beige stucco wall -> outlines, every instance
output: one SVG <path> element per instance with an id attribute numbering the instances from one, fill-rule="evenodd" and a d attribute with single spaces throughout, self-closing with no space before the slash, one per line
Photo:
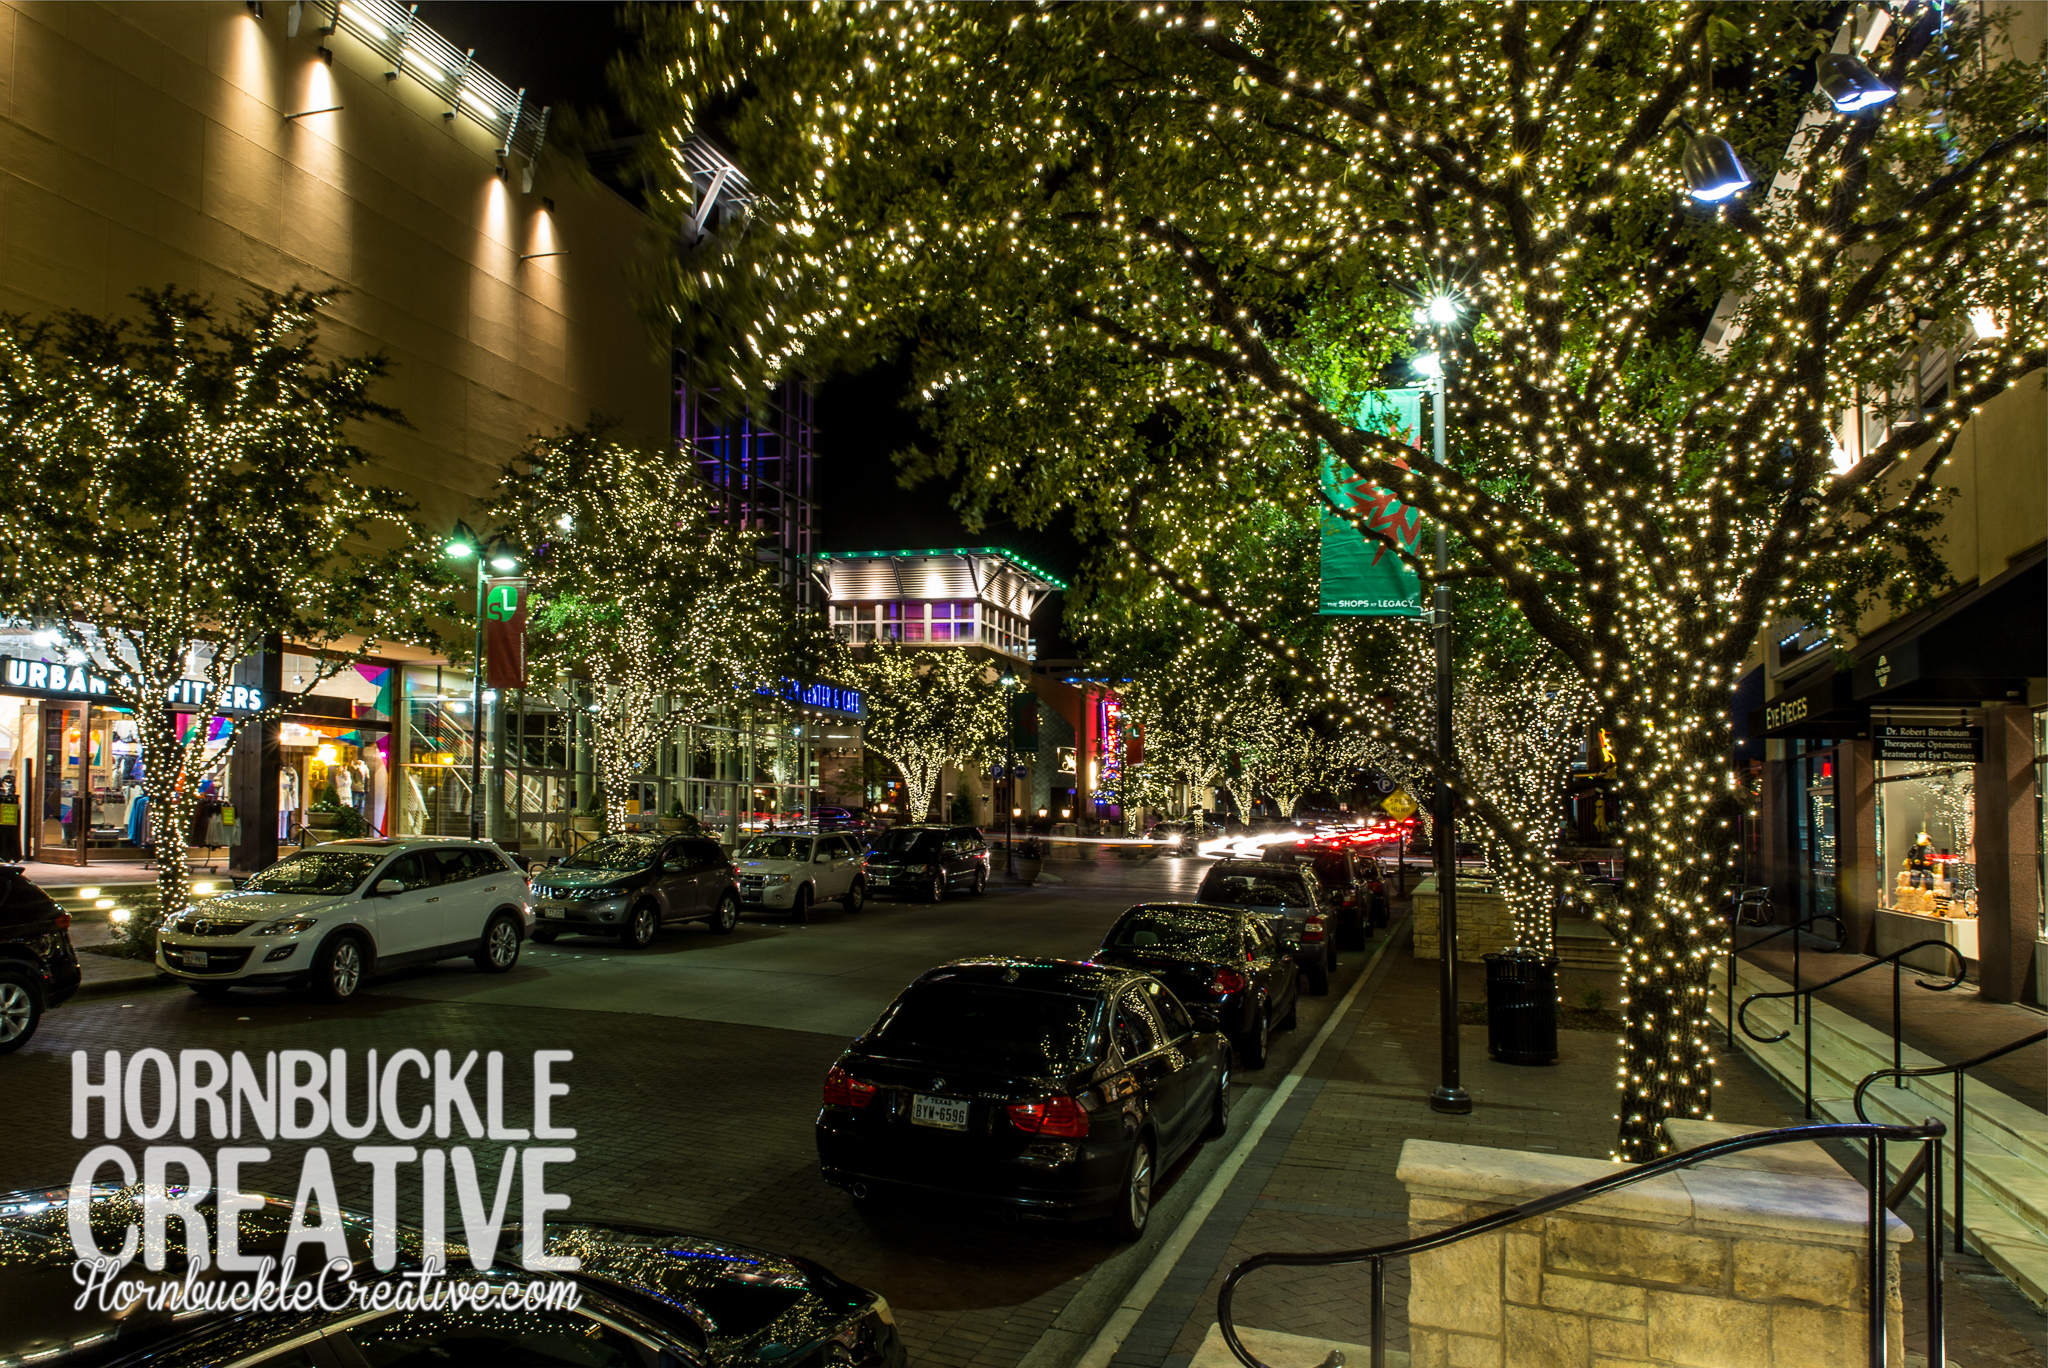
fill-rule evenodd
<path id="1" fill-rule="evenodd" d="M 240 2 L 0 4 L 0 309 L 42 316 L 60 308 L 132 313 L 135 288 L 170 283 L 231 302 L 252 287 L 345 286 L 321 337 L 328 351 L 384 351 L 393 368 L 378 397 L 404 411 L 413 428 L 368 425 L 360 440 L 378 456 L 377 478 L 408 491 L 433 527 L 459 517 L 528 433 L 609 413 L 636 443 L 663 442 L 669 411 L 667 371 L 633 312 L 626 271 L 640 245 L 640 216 L 609 190 L 583 188 L 544 158 L 532 195 L 521 195 L 518 168 L 499 180 L 493 135 L 467 119 L 444 120 L 443 107 L 410 79 L 385 81 L 383 60 L 345 35 L 319 36 L 320 7 L 307 5 L 299 36 L 288 39 L 283 3 L 259 18 Z M 339 104 L 341 111 L 287 121 L 286 114 Z M 555 250 L 569 254 L 522 263 L 519 254 Z M 316 53 L 323 41 L 335 51 L 331 68 Z"/>

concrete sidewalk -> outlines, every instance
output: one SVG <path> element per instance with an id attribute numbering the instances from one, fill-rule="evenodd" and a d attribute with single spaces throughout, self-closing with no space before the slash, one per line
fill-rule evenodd
<path id="1" fill-rule="evenodd" d="M 1563 1032 L 1561 1061 L 1548 1068 L 1512 1067 L 1487 1059 L 1484 1027 L 1462 1028 L 1463 1082 L 1475 1101 L 1470 1116 L 1441 1116 L 1426 1105 L 1437 1080 L 1436 964 L 1417 962 L 1404 942 L 1385 958 L 1285 1107 L 1113 1356 L 1083 1357 L 1083 1364 L 1108 1362 L 1122 1368 L 1186 1368 L 1211 1332 L 1222 1278 L 1236 1262 L 1258 1251 L 1354 1249 L 1407 1236 L 1407 1193 L 1393 1175 L 1404 1140 L 1415 1138 L 1605 1158 L 1613 1142 L 1615 1039 L 1601 1032 Z M 1265 1269 L 1240 1287 L 1234 1312 L 1238 1325 L 1344 1345 L 1364 1345 L 1370 1337 L 1368 1273 L 1361 1264 L 1347 1269 Z M 1948 1284 L 1949 1357 L 1959 1363 L 2044 1367 L 2040 1322 L 2017 1292 L 1996 1275 L 1956 1268 Z M 1762 1126 L 1797 1124 L 1797 1102 L 1747 1059 L 1722 1053 L 1714 1114 L 1720 1120 Z M 1388 1341 L 1406 1357 L 1406 1262 L 1388 1268 Z M 1920 1313 L 1909 1290 L 1907 1351 L 1924 1351 Z M 1461 998 L 1483 997 L 1483 983 L 1476 965 L 1461 971 Z M 1348 1363 L 1363 1368 L 1363 1351 L 1347 1351 Z M 1917 1286 L 1917 1273 L 1904 1269 L 1907 1289 Z"/>

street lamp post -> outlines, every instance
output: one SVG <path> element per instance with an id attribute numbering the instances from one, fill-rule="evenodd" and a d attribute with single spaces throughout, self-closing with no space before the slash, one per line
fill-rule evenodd
<path id="1" fill-rule="evenodd" d="M 1455 796 L 1441 773 L 1436 783 L 1433 809 L 1441 955 L 1440 976 L 1440 1083 L 1429 1099 L 1433 1111 L 1464 1115 L 1473 1109 L 1469 1093 L 1461 1086 L 1457 962 Z M 1431 614 L 1434 640 L 1436 748 L 1442 770 L 1448 773 L 1455 761 L 1452 694 L 1451 590 L 1445 576 L 1448 569 L 1447 531 L 1442 518 L 1436 519 Z M 1447 367 L 1443 347 L 1431 356 L 1418 359 L 1418 369 L 1432 378 L 1433 452 L 1438 471 L 1445 469 Z M 1437 295 L 1427 306 L 1426 319 L 1440 329 L 1456 320 L 1456 306 L 1446 295 Z M 1418 323 L 1426 313 L 1418 310 Z"/>
<path id="2" fill-rule="evenodd" d="M 485 595 L 489 568 L 508 574 L 518 569 L 520 562 L 515 552 L 502 540 L 492 543 L 487 553 L 479 537 L 465 522 L 458 521 L 443 550 L 448 559 L 463 560 L 476 558 L 475 652 L 473 659 L 473 682 L 471 706 L 472 749 L 469 834 L 471 840 L 482 839 L 482 715 L 484 676 Z"/>
<path id="3" fill-rule="evenodd" d="M 1017 806 L 1015 799 L 1015 707 L 1018 679 L 1015 674 L 1004 674 L 999 681 L 1005 691 L 1005 765 L 1004 769 L 1006 873 L 1012 876 L 1016 875 L 1014 832 L 1014 817 Z"/>

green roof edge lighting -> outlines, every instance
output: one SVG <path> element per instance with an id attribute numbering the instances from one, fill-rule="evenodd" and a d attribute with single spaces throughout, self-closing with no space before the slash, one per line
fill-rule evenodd
<path id="1" fill-rule="evenodd" d="M 819 561 L 861 559 L 899 559 L 924 556 L 977 555 L 999 557 L 1043 580 L 1057 590 L 1066 591 L 1069 587 L 1067 583 L 1020 557 L 1008 549 L 995 547 L 955 547 L 896 550 L 823 552 L 815 553 L 814 558 Z"/>

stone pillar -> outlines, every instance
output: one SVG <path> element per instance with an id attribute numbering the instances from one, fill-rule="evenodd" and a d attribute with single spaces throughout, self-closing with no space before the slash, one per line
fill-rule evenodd
<path id="1" fill-rule="evenodd" d="M 1975 769 L 1975 849 L 1977 865 L 1980 992 L 1986 1001 L 2018 1002 L 2030 995 L 2039 918 L 2038 861 L 2032 742 L 2028 709 L 2005 702 L 1984 705 L 1984 758 Z"/>
<path id="2" fill-rule="evenodd" d="M 229 797 L 236 810 L 241 838 L 230 850 L 230 872 L 248 876 L 266 868 L 278 859 L 280 741 L 281 723 L 274 717 L 259 724 L 238 726 L 232 744 Z M 236 664 L 232 684 L 259 689 L 267 704 L 282 695 L 282 646 L 273 640 L 268 649 L 245 658 Z"/>
<path id="3" fill-rule="evenodd" d="M 1836 749 L 1837 854 L 1836 875 L 1836 907 L 1847 931 L 1846 947 L 1863 946 L 1875 942 L 1875 911 L 1885 872 L 1877 868 L 1876 821 L 1873 746 L 1869 740 L 1844 741 Z"/>

